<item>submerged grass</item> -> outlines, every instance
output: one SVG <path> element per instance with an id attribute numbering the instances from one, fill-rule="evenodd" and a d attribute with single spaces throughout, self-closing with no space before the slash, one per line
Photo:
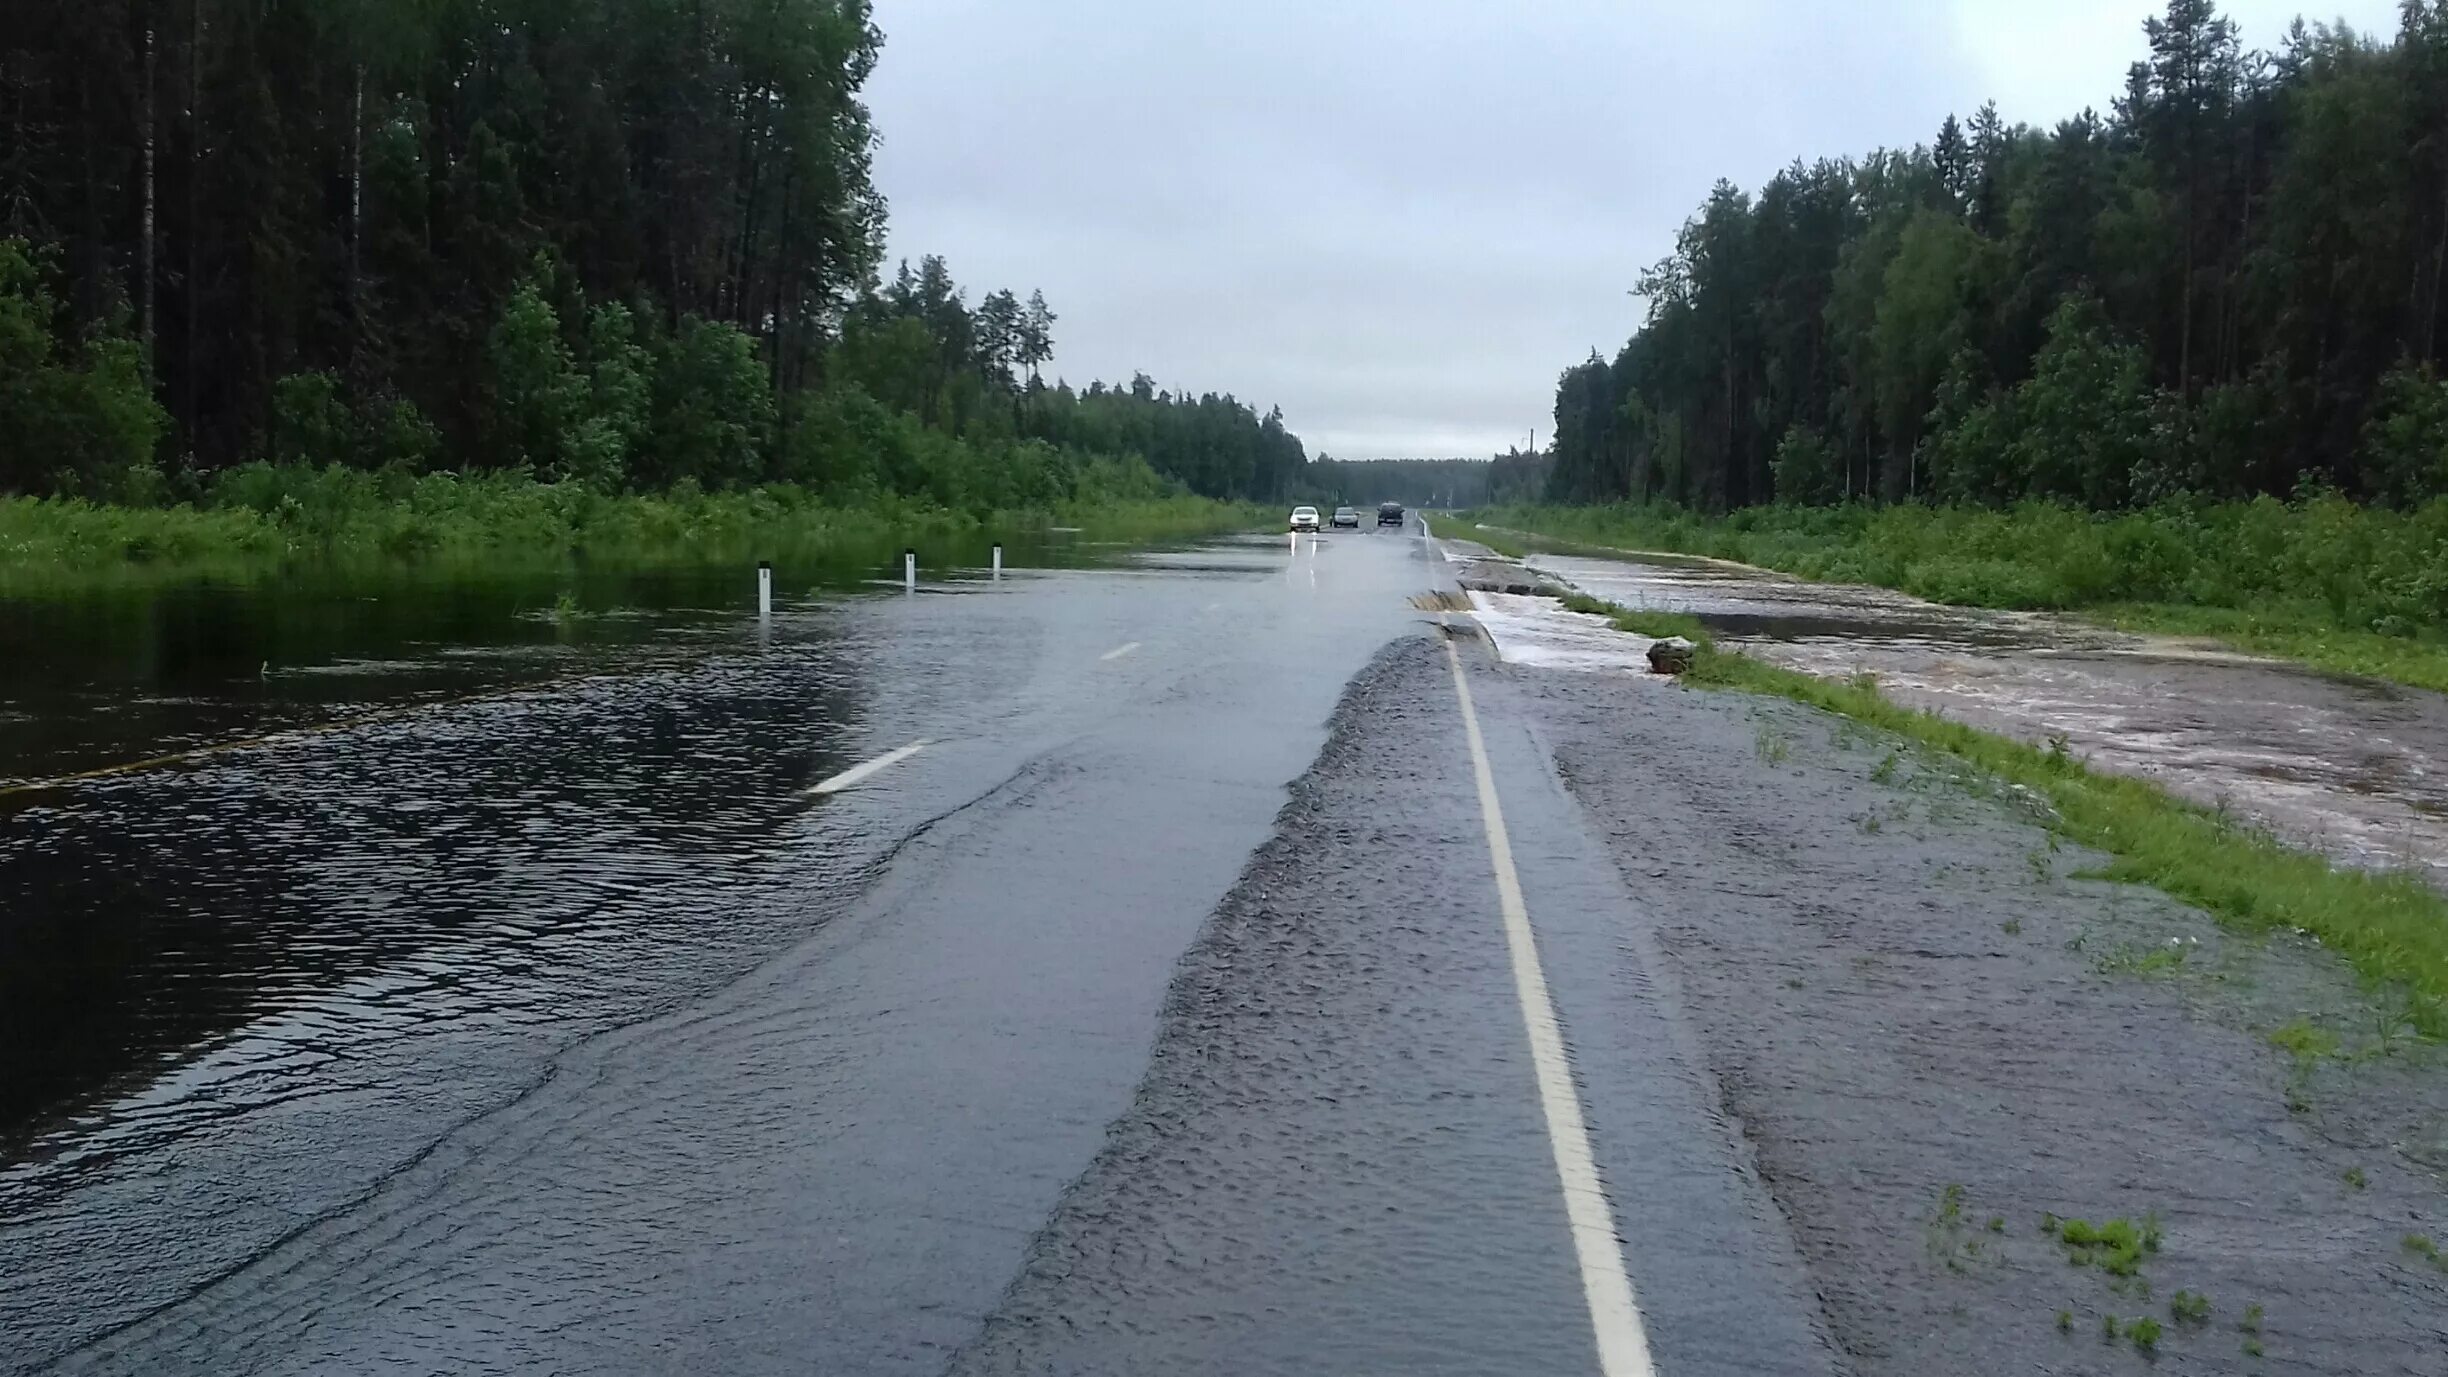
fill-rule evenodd
<path id="1" fill-rule="evenodd" d="M 2119 604 L 2086 609 L 2083 615 L 2120 629 L 2152 634 L 2213 639 L 2247 651 L 2289 660 L 2331 672 L 2389 680 L 2414 687 L 2448 694 L 2448 638 L 2407 637 L 2339 626 L 2318 607 L 2274 605 L 2249 610 L 2165 604 Z"/>
<path id="2" fill-rule="evenodd" d="M 2288 929 L 2308 933 L 2345 958 L 2368 983 L 2402 991 L 2402 1020 L 2426 1038 L 2448 1037 L 2448 899 L 2413 876 L 2348 869 L 2244 826 L 2227 814 L 2187 802 L 2144 780 L 2093 771 L 2063 749 L 2031 745 L 1896 703 L 1866 676 L 1844 681 L 1819 678 L 1718 648 L 1704 635 L 1679 629 L 1702 646 L 1686 682 L 1709 687 L 1775 695 L 1845 716 L 1961 760 L 2044 803 L 2047 825 L 2065 839 L 2109 855 L 2102 878 L 2151 886 L 2208 912 L 2229 928 L 2251 933 Z M 1647 634 L 1679 619 L 1601 604 L 1625 627 Z"/>
<path id="3" fill-rule="evenodd" d="M 1674 552 L 1728 559 L 1820 580 L 1877 585 L 1960 606 L 2072 611 L 2132 630 L 2209 637 L 2335 672 L 2372 676 L 2448 692 L 2448 498 L 2409 513 L 2371 509 L 2326 496 L 2290 504 L 2266 498 L 2244 503 L 2171 505 L 2138 512 L 2095 514 L 2038 503 L 2002 510 L 1928 507 L 1752 508 L 1717 519 L 1663 506 L 1512 507 L 1465 514 L 1466 520 L 1594 547 Z M 1521 539 L 1481 530 L 1473 538 L 1520 547 Z"/>
<path id="4" fill-rule="evenodd" d="M 1606 617 L 1617 630 L 1656 639 L 1682 637 L 1701 645 L 1708 641 L 1708 633 L 1699 619 L 1685 614 L 1631 609 L 1577 592 L 1567 591 L 1559 599 L 1567 610 Z"/>
<path id="5" fill-rule="evenodd" d="M 1204 535 L 1261 524 L 1258 509 L 1190 497 L 1095 499 L 1039 511 L 975 512 L 948 509 L 883 495 L 838 502 L 789 485 L 707 493 L 688 486 L 659 494 L 616 494 L 514 475 L 405 475 L 256 466 L 237 473 L 205 503 L 146 508 L 104 505 L 74 499 L 0 498 L 0 594 L 44 593 L 208 579 L 233 583 L 264 582 L 302 568 L 357 570 L 550 567 L 576 560 L 598 568 L 646 569 L 943 543 L 1058 526 L 1078 528 L 1086 539 L 1148 541 Z"/>

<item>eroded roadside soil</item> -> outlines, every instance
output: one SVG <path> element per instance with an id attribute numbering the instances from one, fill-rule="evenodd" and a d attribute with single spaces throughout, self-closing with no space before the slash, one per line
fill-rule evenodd
<path id="1" fill-rule="evenodd" d="M 1829 1330 L 1856 1372 L 1912 1374 L 2161 1372 L 2448 1373 L 2448 1272 L 2421 1246 L 2448 1227 L 2448 1072 L 2329 956 L 2300 937 L 2241 938 L 2157 893 L 2080 878 L 2095 858 L 2060 849 L 2015 796 L 1843 721 L 1793 704 L 1658 687 L 1626 676 L 1500 669 L 1484 698 L 1540 720 L 1557 767 L 1655 925 L 1713 1076 L 1806 1263 Z M 2160 1240 L 2119 1277 L 2099 1249 L 2078 1258 L 2048 1221 L 2125 1219 Z M 2104 1328 L 2144 1317 L 2161 1327 L 2152 1354 Z M 2206 1318 L 2178 1319 L 2179 1292 L 2208 1300 Z"/>

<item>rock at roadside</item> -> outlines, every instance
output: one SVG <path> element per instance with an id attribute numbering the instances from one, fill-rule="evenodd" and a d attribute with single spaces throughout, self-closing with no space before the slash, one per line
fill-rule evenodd
<path id="1" fill-rule="evenodd" d="M 1665 675 L 1681 675 L 1691 668 L 1697 648 L 1693 642 L 1680 636 L 1657 640 L 1647 649 L 1648 660 L 1653 673 Z"/>

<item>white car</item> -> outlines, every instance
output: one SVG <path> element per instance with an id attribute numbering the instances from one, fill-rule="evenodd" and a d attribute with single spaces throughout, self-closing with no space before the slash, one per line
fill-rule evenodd
<path id="1" fill-rule="evenodd" d="M 1318 509 L 1312 506 L 1302 506 L 1296 508 L 1291 512 L 1289 525 L 1291 530 L 1296 532 L 1303 531 L 1314 533 L 1320 531 L 1321 521 Z"/>

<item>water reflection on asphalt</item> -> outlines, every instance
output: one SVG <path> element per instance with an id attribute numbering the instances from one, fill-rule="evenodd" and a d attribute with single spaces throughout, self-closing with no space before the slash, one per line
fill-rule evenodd
<path id="1" fill-rule="evenodd" d="M 2146 776 L 2197 802 L 2234 809 L 2283 835 L 2357 866 L 2411 868 L 2448 881 L 2448 697 L 2374 681 L 2321 674 L 2193 641 L 2122 633 L 2051 615 L 1947 607 L 1879 588 L 1813 583 L 1745 566 L 1679 556 L 1536 555 L 1529 562 L 1599 597 L 1627 605 L 1701 616 L 1724 639 L 1781 664 L 1835 678 L 1869 672 L 1897 699 L 2030 742 L 2062 737 L 2070 750 L 2104 768 Z"/>
<path id="2" fill-rule="evenodd" d="M 636 604 L 570 619 L 496 599 L 383 613 L 204 596 L 193 609 L 78 638 L 73 609 L 6 607 L 10 634 L 64 640 L 62 652 L 0 676 L 0 789 L 0 948 L 0 1371 L 57 1354 L 172 1303 L 288 1236 L 357 1203 L 450 1131 L 535 1091 L 566 1048 L 717 990 L 827 921 L 911 828 L 977 790 L 1038 737 L 1112 706 L 1040 672 L 1050 637 L 1111 646 L 1095 592 L 1142 570 L 1183 584 L 1174 601 L 1200 605 L 1199 581 L 1274 569 L 1282 554 L 1271 545 L 1141 561 L 1103 557 L 1106 571 L 1016 570 L 999 586 L 968 572 L 928 584 L 918 597 L 839 597 L 802 586 L 761 626 L 736 574 L 628 591 Z M 893 788 L 809 799 L 807 786 L 922 733 L 954 742 L 896 770 Z M 186 750 L 200 753 L 165 768 L 26 790 L 37 781 Z M 1024 720 L 1029 730 L 990 751 L 962 745 Z M 286 615 L 318 628 L 304 638 L 265 624 Z"/>

